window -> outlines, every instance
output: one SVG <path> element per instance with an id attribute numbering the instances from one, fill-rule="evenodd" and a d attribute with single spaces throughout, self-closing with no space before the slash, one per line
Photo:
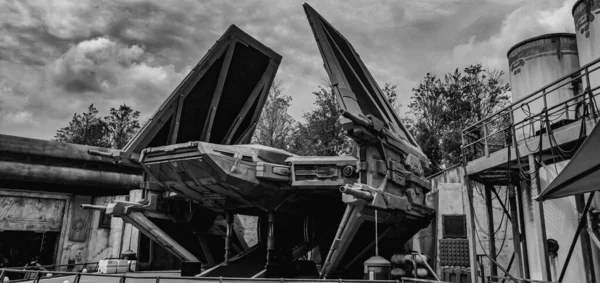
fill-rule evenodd
<path id="1" fill-rule="evenodd" d="M 100 211 L 100 215 L 98 228 L 101 229 L 110 229 L 111 223 L 111 216 L 106 214 L 105 211 Z"/>
<path id="2" fill-rule="evenodd" d="M 466 219 L 466 215 L 463 214 L 459 215 L 443 215 L 442 221 L 443 231 L 443 238 L 467 238 Z"/>

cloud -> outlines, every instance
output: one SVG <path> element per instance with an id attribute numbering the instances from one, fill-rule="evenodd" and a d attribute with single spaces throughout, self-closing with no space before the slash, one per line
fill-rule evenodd
<path id="1" fill-rule="evenodd" d="M 103 90 L 108 90 L 118 85 L 118 79 L 122 73 L 127 72 L 145 51 L 136 45 L 129 47 L 110 40 L 105 37 L 80 42 L 71 48 L 62 56 L 55 61 L 52 65 L 52 75 L 56 85 L 68 92 L 79 93 L 90 91 L 99 92 Z M 156 77 L 149 77 L 148 79 L 152 80 Z"/>
<path id="2" fill-rule="evenodd" d="M 283 56 L 276 79 L 284 81 L 283 90 L 293 98 L 290 114 L 298 119 L 313 106 L 314 97 L 311 93 L 327 77 L 320 54 L 300 1 L 160 1 L 138 0 L 59 1 L 51 3 L 41 1 L 7 0 L 0 3 L 0 133 L 50 139 L 57 129 L 66 125 L 74 113 L 80 113 L 93 102 L 103 115 L 112 107 L 125 103 L 142 112 L 142 121 L 151 115 L 229 26 L 234 24 Z M 572 25 L 570 10 L 574 1 L 549 0 L 525 1 L 484 0 L 480 1 L 455 0 L 443 1 L 379 1 L 375 2 L 330 0 L 309 3 L 351 42 L 380 85 L 390 81 L 398 84 L 399 102 L 407 106 L 411 95 L 411 90 L 428 71 L 439 75 L 477 61 L 491 67 L 507 70 L 506 52 L 510 46 L 526 38 L 553 31 L 565 31 L 564 26 Z"/>
<path id="3" fill-rule="evenodd" d="M 469 37 L 467 42 L 453 47 L 451 52 L 442 57 L 437 65 L 434 66 L 434 71 L 440 73 L 447 72 L 458 66 L 467 66 L 468 64 L 481 63 L 485 66 L 501 70 L 508 70 L 508 61 L 506 57 L 507 51 L 517 43 L 532 37 L 548 33 L 563 32 L 573 32 L 574 28 L 574 22 L 570 12 L 575 0 L 569 0 L 567 1 L 544 1 L 545 5 L 541 6 L 538 2 L 530 2 L 518 8 L 508 15 L 501 25 L 501 29 L 497 32 L 481 39 L 474 36 Z"/>

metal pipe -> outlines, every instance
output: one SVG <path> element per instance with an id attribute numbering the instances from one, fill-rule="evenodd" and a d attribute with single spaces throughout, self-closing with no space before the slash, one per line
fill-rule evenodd
<path id="1" fill-rule="evenodd" d="M 91 162 L 113 163 L 101 157 L 89 155 L 89 150 L 108 155 L 117 155 L 118 157 L 120 151 L 112 149 L 91 146 L 58 142 L 6 135 L 0 135 L 0 152 L 24 155 L 33 155 L 54 158 L 66 159 Z M 121 164 L 128 166 L 128 167 L 139 168 L 139 166 L 131 162 L 125 162 Z M 133 157 L 138 157 L 135 153 Z"/>
<path id="2" fill-rule="evenodd" d="M 354 196 L 354 197 L 368 201 L 372 201 L 374 198 L 372 194 L 368 192 L 362 190 L 358 190 L 351 187 L 346 186 L 342 186 L 341 188 L 340 186 L 340 192 Z"/>
<path id="3" fill-rule="evenodd" d="M 485 188 L 485 202 L 487 211 L 488 223 L 488 235 L 489 239 L 488 243 L 490 255 L 496 260 L 496 252 L 495 233 L 493 215 L 492 197 L 491 192 L 493 186 L 485 185 L 484 190 Z M 491 275 L 496 276 L 498 275 L 497 269 L 494 265 L 490 266 Z"/>
<path id="4" fill-rule="evenodd" d="M 429 265 L 427 262 L 427 260 L 420 254 L 415 254 L 418 255 L 420 257 L 424 264 L 437 281 L 441 281 L 437 275 Z M 415 272 L 416 274 L 416 271 Z"/>
<path id="5" fill-rule="evenodd" d="M 81 204 L 80 207 L 85 210 L 95 210 L 102 211 L 106 210 L 107 206 L 99 205 L 85 204 Z"/>
<path id="6" fill-rule="evenodd" d="M 565 262 L 558 280 L 558 282 L 562 282 L 564 276 L 574 249 L 580 234 L 582 230 L 585 226 L 587 222 L 587 215 L 595 194 L 595 191 L 590 193 L 590 194 L 584 208 L 583 207 L 582 215 L 580 220 L 574 237 L 568 252 Z"/>
<path id="7" fill-rule="evenodd" d="M 133 174 L 104 171 L 70 167 L 51 166 L 40 164 L 35 164 L 16 162 L 0 161 L 0 179 L 19 181 L 51 183 L 78 186 L 100 187 L 107 190 L 114 189 L 131 190 L 139 188 L 139 184 L 143 181 L 141 174 Z"/>

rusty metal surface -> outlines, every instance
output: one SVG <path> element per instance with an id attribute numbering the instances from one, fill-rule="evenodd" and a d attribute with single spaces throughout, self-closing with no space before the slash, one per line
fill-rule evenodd
<path id="1" fill-rule="evenodd" d="M 65 206 L 65 200 L 23 197 L 0 195 L 0 230 L 42 231 L 60 231 L 62 223 Z"/>

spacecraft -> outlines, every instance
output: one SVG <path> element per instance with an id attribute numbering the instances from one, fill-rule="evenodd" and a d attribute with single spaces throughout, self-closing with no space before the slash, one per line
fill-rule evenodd
<path id="1" fill-rule="evenodd" d="M 304 9 L 322 57 L 341 113 L 340 122 L 348 136 L 356 142 L 353 154 L 345 156 L 299 156 L 279 149 L 249 144 L 282 57 L 234 25 L 230 27 L 152 116 L 118 156 L 106 156 L 117 161 L 138 163 L 144 172 L 144 181 L 141 185 L 146 198 L 140 202 L 115 201 L 105 207 L 86 205 L 91 209 L 105 210 L 108 215 L 122 218 L 183 262 L 201 262 L 207 267 L 197 276 L 266 277 L 362 278 L 362 262 L 373 253 L 373 242 L 377 236 L 382 256 L 389 256 L 406 250 L 406 243 L 415 233 L 429 225 L 436 212 L 426 206 L 424 197 L 431 185 L 424 178 L 424 169 L 429 166 L 429 161 L 398 117 L 351 44 L 330 24 L 309 5 L 304 3 Z M 232 231 L 235 215 L 249 215 L 258 217 L 257 233 L 258 243 L 250 248 Z M 177 225 L 163 224 L 165 217 L 158 221 L 158 215 L 169 214 L 164 204 L 174 200 L 191 208 L 182 212 Z M 225 229 L 224 234 L 210 233 L 218 223 Z M 376 221 L 381 232 L 375 237 L 372 224 Z"/>

